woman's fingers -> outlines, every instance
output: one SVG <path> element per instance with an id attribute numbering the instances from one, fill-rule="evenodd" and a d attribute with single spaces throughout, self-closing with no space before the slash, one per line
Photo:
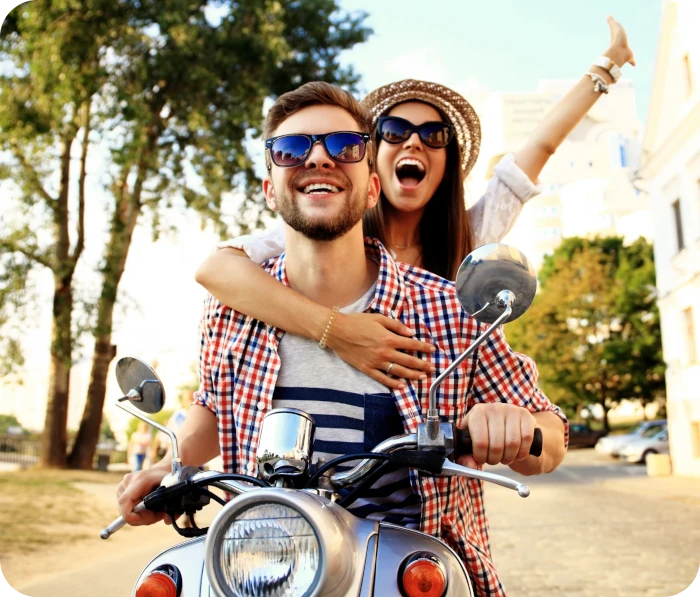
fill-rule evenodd
<path id="1" fill-rule="evenodd" d="M 378 314 L 377 313 L 376 317 L 379 322 L 387 329 L 397 334 L 404 336 L 410 337 L 414 336 L 414 332 L 407 326 L 398 320 L 394 319 Z"/>
<path id="2" fill-rule="evenodd" d="M 376 381 L 389 388 L 393 390 L 399 390 L 405 388 L 405 383 L 402 379 L 398 378 L 391 377 L 378 369 L 373 369 L 366 372 L 367 375 Z"/>
<path id="3" fill-rule="evenodd" d="M 427 374 L 435 371 L 435 366 L 430 362 L 404 353 L 399 351 L 393 351 L 386 360 L 389 363 L 393 363 L 414 371 L 420 374 Z M 418 377 L 412 377 L 412 379 L 418 379 Z M 383 360 L 381 364 L 385 363 Z"/>
<path id="4" fill-rule="evenodd" d="M 390 375 L 399 378 L 415 380 L 427 379 L 427 375 L 420 371 L 403 366 L 395 362 L 394 361 L 390 371 Z M 386 371 L 389 366 L 388 362 L 384 370 Z"/>
<path id="5" fill-rule="evenodd" d="M 427 353 L 429 354 L 435 352 L 436 349 L 434 345 L 414 339 L 407 338 L 396 336 L 394 336 L 391 343 L 394 348 L 411 352 Z"/>

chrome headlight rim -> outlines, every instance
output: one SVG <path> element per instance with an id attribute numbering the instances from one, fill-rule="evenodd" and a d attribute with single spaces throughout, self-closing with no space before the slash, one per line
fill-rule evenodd
<path id="1" fill-rule="evenodd" d="M 313 497 L 301 492 L 277 488 L 261 488 L 236 497 L 219 513 L 209 528 L 205 544 L 205 569 L 211 586 L 218 597 L 236 597 L 224 577 L 219 558 L 225 534 L 238 515 L 252 507 L 268 504 L 288 507 L 299 513 L 311 527 L 317 537 L 319 553 L 319 565 L 313 584 L 301 597 L 314 597 L 318 595 L 325 584 L 327 573 L 326 556 L 328 552 L 326 539 L 321 531 L 323 520 L 329 513 L 323 512 L 324 506 Z"/>

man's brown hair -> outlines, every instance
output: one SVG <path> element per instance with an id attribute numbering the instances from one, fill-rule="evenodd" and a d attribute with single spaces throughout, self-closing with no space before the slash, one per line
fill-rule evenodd
<path id="1" fill-rule="evenodd" d="M 264 123 L 263 138 L 268 139 L 272 137 L 279 126 L 288 118 L 297 112 L 309 106 L 322 105 L 338 106 L 348 112 L 358 124 L 358 131 L 370 134 L 372 130 L 370 113 L 348 92 L 326 82 L 317 81 L 307 83 L 296 89 L 281 95 L 269 110 Z M 370 141 L 367 145 L 367 155 L 369 159 L 370 168 L 373 168 L 374 161 L 374 143 Z M 266 160 L 269 170 L 270 164 L 269 157 L 266 151 Z"/>

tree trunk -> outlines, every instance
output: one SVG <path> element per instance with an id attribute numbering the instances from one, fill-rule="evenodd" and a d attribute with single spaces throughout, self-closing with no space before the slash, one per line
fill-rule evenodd
<path id="1" fill-rule="evenodd" d="M 73 340 L 72 333 L 72 310 L 73 306 L 72 281 L 76 263 L 70 256 L 69 217 L 68 199 L 70 176 L 70 154 L 74 136 L 63 138 L 61 156 L 61 174 L 59 195 L 55 204 L 49 204 L 53 211 L 53 221 L 55 242 L 53 260 L 54 284 L 50 377 L 44 432 L 41 443 L 39 465 L 43 467 L 66 468 L 68 402 L 69 403 Z"/>
<path id="2" fill-rule="evenodd" d="M 116 354 L 116 346 L 110 344 L 110 338 L 96 338 L 95 343 L 89 388 L 85 407 L 78 432 L 68 462 L 68 467 L 76 469 L 91 469 L 92 467 L 102 422 L 102 414 L 109 366 Z"/>
<path id="3" fill-rule="evenodd" d="M 603 428 L 606 433 L 610 432 L 609 418 L 608 415 L 609 411 L 609 407 L 607 406 L 607 402 L 605 397 L 601 397 L 600 403 L 603 409 Z"/>
<path id="4" fill-rule="evenodd" d="M 68 405 L 69 401 L 72 343 L 71 330 L 72 298 L 71 279 L 66 280 L 55 276 L 56 289 L 54 294 L 49 392 L 44 428 L 41 442 L 39 466 L 53 468 L 66 468 Z"/>
<path id="5" fill-rule="evenodd" d="M 98 306 L 98 312 L 91 375 L 86 404 L 69 462 L 70 468 L 91 469 L 101 425 L 106 392 L 109 365 L 116 355 L 116 348 L 111 342 L 114 308 L 116 303 L 118 288 L 125 266 L 133 234 L 141 206 L 133 197 L 123 196 L 118 199 L 113 218 L 103 273 L 103 284 Z"/>

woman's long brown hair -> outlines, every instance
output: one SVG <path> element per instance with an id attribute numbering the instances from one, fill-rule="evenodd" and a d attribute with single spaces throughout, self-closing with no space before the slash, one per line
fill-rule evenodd
<path id="1" fill-rule="evenodd" d="M 446 148 L 447 156 L 444 176 L 436 191 L 427 204 L 419 225 L 419 232 L 422 249 L 422 268 L 449 280 L 454 280 L 461 262 L 473 249 L 473 239 L 465 202 L 463 183 L 461 172 L 461 151 L 455 137 Z M 384 222 L 384 205 L 388 200 L 382 191 L 376 206 L 365 212 L 363 222 L 365 235 L 377 238 L 385 245 L 387 240 Z M 443 121 L 449 121 L 443 114 Z"/>

